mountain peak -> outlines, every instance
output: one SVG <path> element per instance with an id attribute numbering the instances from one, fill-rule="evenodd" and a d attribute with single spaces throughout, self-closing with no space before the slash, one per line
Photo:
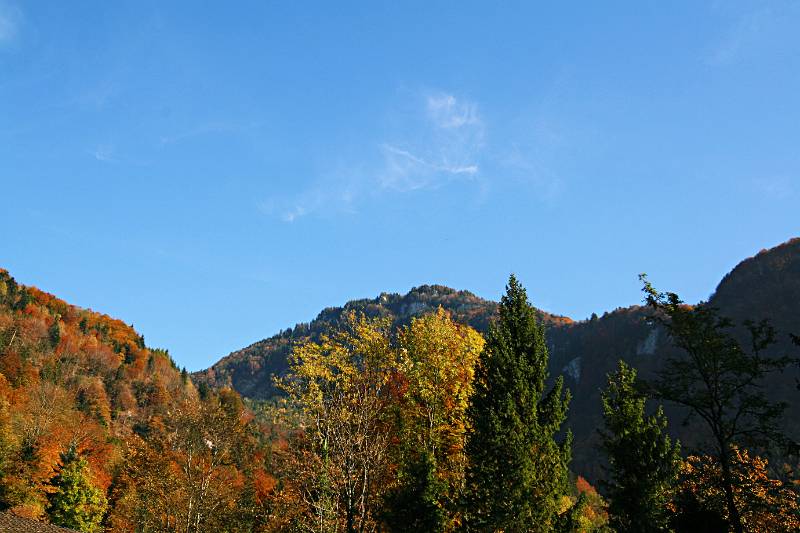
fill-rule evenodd
<path id="1" fill-rule="evenodd" d="M 748 318 L 756 320 L 769 317 L 779 329 L 796 327 L 796 304 L 800 299 L 800 238 L 794 238 L 773 248 L 761 250 L 758 254 L 742 261 L 723 278 L 709 300 L 715 307 L 724 308 L 731 318 L 740 319 Z"/>
<path id="2" fill-rule="evenodd" d="M 396 325 L 406 325 L 412 318 L 434 311 L 440 307 L 451 313 L 456 321 L 470 325 L 480 331 L 486 331 L 492 318 L 496 314 L 497 303 L 480 297 L 470 292 L 436 284 L 425 284 L 414 287 L 405 294 L 383 292 L 374 298 L 352 300 L 342 306 L 324 308 L 311 323 L 302 323 L 230 354 L 208 369 L 194 374 L 194 378 L 214 386 L 230 386 L 246 396 L 256 398 L 268 398 L 276 393 L 270 375 L 280 375 L 288 369 L 287 357 L 295 344 L 310 339 L 316 339 L 321 334 L 338 326 L 346 313 L 354 312 L 373 317 L 387 317 Z M 569 318 L 538 311 L 539 319 L 549 325 L 571 323 Z"/>

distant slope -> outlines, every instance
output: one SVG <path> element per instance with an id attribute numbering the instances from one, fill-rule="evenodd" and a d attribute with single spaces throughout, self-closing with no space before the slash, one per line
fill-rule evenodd
<path id="1" fill-rule="evenodd" d="M 476 296 L 468 291 L 458 291 L 441 285 L 424 285 L 413 289 L 405 295 L 383 293 L 376 298 L 351 301 L 341 307 L 326 308 L 309 324 L 303 323 L 230 354 L 208 369 L 194 374 L 193 378 L 197 384 L 203 382 L 213 387 L 230 386 L 244 396 L 255 399 L 268 399 L 276 394 L 271 376 L 284 374 L 288 367 L 287 358 L 292 348 L 296 343 L 318 338 L 320 334 L 338 326 L 345 314 L 351 311 L 362 312 L 369 316 L 390 317 L 395 324 L 406 324 L 414 317 L 436 310 L 440 306 L 449 311 L 457 321 L 468 324 L 480 331 L 486 331 L 489 322 L 496 311 L 497 303 Z M 570 319 L 540 311 L 540 319 L 550 326 L 571 323 Z"/>
<path id="2" fill-rule="evenodd" d="M 796 238 L 773 248 L 762 250 L 755 256 L 744 260 L 723 278 L 710 300 L 712 304 L 724 310 L 730 316 L 736 318 L 758 318 L 763 315 L 771 320 L 774 326 L 780 330 L 798 332 L 800 328 L 800 244 L 800 238 Z"/>

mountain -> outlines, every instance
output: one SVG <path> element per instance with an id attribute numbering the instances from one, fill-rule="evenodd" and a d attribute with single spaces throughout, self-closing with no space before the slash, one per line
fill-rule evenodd
<path id="1" fill-rule="evenodd" d="M 226 356 L 209 369 L 192 374 L 196 383 L 204 383 L 213 387 L 231 387 L 244 396 L 253 399 L 269 399 L 277 393 L 271 376 L 284 374 L 288 368 L 288 357 L 294 345 L 309 340 L 317 340 L 322 333 L 336 328 L 348 312 L 360 312 L 372 317 L 389 317 L 396 326 L 409 323 L 412 318 L 434 311 L 440 306 L 451 313 L 455 320 L 469 325 L 480 331 L 485 331 L 497 308 L 497 303 L 479 297 L 467 291 L 459 291 L 440 285 L 424 285 L 413 289 L 404 295 L 384 293 L 375 298 L 350 301 L 342 307 L 325 308 L 311 323 L 302 323 Z M 551 327 L 571 323 L 568 318 L 539 311 L 539 319 Z"/>
<path id="2" fill-rule="evenodd" d="M 665 357 L 676 350 L 661 329 L 647 322 L 648 310 L 639 306 L 631 306 L 585 321 L 575 322 L 548 329 L 548 340 L 550 347 L 552 371 L 563 373 L 573 394 L 568 423 L 574 434 L 573 468 L 592 481 L 602 474 L 597 446 L 600 442 L 596 430 L 603 424 L 599 390 L 605 387 L 607 373 L 614 371 L 618 360 L 622 359 L 637 368 L 641 377 L 652 377 Z M 724 277 L 708 301 L 708 305 L 718 308 L 721 314 L 734 320 L 738 324 L 747 319 L 758 321 L 766 318 L 777 329 L 778 341 L 772 348 L 772 352 L 799 355 L 789 340 L 789 333 L 800 333 L 800 238 L 792 240 L 744 260 Z M 787 402 L 788 406 L 783 429 L 797 440 L 800 435 L 800 398 L 796 389 L 797 368 L 771 376 L 766 387 L 773 399 Z M 706 437 L 700 424 L 683 424 L 687 413 L 667 404 L 666 412 L 670 420 L 670 431 L 689 451 Z M 741 341 L 747 340 L 741 327 Z M 667 291 L 669 287 L 656 287 Z"/>
<path id="3" fill-rule="evenodd" d="M 637 367 L 643 377 L 651 376 L 665 356 L 674 349 L 662 331 L 647 322 L 647 309 L 634 305 L 579 322 L 539 311 L 540 319 L 546 324 L 552 375 L 563 374 L 573 395 L 568 423 L 574 434 L 573 469 L 593 481 L 601 475 L 601 463 L 597 449 L 598 438 L 596 430 L 603 425 L 599 391 L 605 387 L 607 373 L 613 371 L 620 358 Z M 496 303 L 478 297 L 471 293 L 437 285 L 413 288 L 407 295 L 382 294 L 376 298 L 352 301 L 341 307 L 325 309 L 310 324 L 301 324 L 230 354 L 208 369 L 194 374 L 194 381 L 216 387 L 230 386 L 245 396 L 255 399 L 268 399 L 276 394 L 271 376 L 286 373 L 288 356 L 295 343 L 318 338 L 321 333 L 338 325 L 346 311 L 360 311 L 372 316 L 390 316 L 395 323 L 404 324 L 412 318 L 441 306 L 452 313 L 455 319 L 485 332 L 496 310 Z M 800 333 L 800 237 L 760 253 L 743 261 L 724 277 L 709 300 L 709 304 L 736 320 L 769 319 L 779 332 L 781 341 L 774 348 L 778 350 L 790 350 L 787 333 Z M 800 435 L 800 409 L 795 386 L 796 370 L 774 378 L 769 386 L 775 398 L 790 401 L 786 430 L 795 435 Z M 684 412 L 668 406 L 672 433 L 689 447 L 699 439 L 696 426 L 682 426 Z"/>

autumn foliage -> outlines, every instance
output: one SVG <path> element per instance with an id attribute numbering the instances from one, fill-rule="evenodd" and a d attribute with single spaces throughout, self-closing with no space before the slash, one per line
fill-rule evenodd
<path id="1" fill-rule="evenodd" d="M 800 530 L 800 504 L 797 491 L 792 486 L 777 478 L 770 471 L 768 461 L 764 458 L 752 454 L 745 449 L 735 448 L 733 457 L 734 497 L 741 514 L 741 519 L 746 531 L 763 532 L 791 532 Z M 683 502 L 697 503 L 699 508 L 717 515 L 725 522 L 729 519 L 725 495 L 720 488 L 722 474 L 719 462 L 707 455 L 698 456 L 692 455 L 683 462 L 681 470 L 682 480 L 679 489 L 680 493 L 672 507 L 675 513 L 679 515 L 686 510 L 680 507 Z"/>
<path id="2" fill-rule="evenodd" d="M 165 351 L 147 348 L 142 337 L 122 321 L 69 304 L 43 291 L 19 285 L 6 271 L 0 270 L 0 508 L 21 515 L 93 531 L 98 519 L 115 530 L 137 530 L 145 526 L 168 531 L 202 531 L 235 515 L 237 528 L 249 531 L 265 520 L 267 495 L 275 486 L 267 471 L 268 448 L 236 392 L 222 391 L 202 397 Z M 89 520 L 79 512 L 86 495 L 110 504 Z"/>
<path id="3" fill-rule="evenodd" d="M 364 301 L 362 307 L 324 311 L 317 330 L 305 329 L 281 336 L 288 363 L 273 385 L 282 395 L 269 401 L 244 400 L 232 389 L 180 370 L 166 351 L 147 347 L 142 336 L 122 321 L 70 305 L 52 295 L 17 283 L 0 269 L 0 510 L 87 531 L 307 531 L 322 532 L 461 531 L 471 527 L 469 468 L 476 463 L 475 433 L 478 421 L 491 427 L 499 421 L 490 416 L 479 420 L 469 409 L 483 380 L 508 381 L 508 367 L 500 365 L 490 377 L 480 366 L 510 346 L 512 336 L 495 335 L 491 354 L 481 333 L 463 322 L 487 316 L 481 301 L 454 312 L 441 305 L 429 306 L 404 323 L 385 309 L 403 310 L 404 300 Z M 800 507 L 790 473 L 780 478 L 765 459 L 744 448 L 734 448 L 735 499 L 745 531 L 794 531 L 800 529 Z M 568 456 L 564 451 L 554 483 L 552 462 L 530 468 L 531 491 L 548 484 L 549 523 L 542 529 L 585 533 L 608 531 L 615 509 L 586 479 L 566 470 Z M 713 456 L 697 455 L 683 460 L 678 484 L 665 488 L 671 526 L 677 532 L 700 516 L 726 528 L 728 506 L 720 489 L 721 470 Z M 546 381 L 545 329 L 535 326 L 537 394 L 561 398 L 561 389 Z M 466 296 L 428 287 L 414 297 L 450 304 Z M 485 482 L 485 496 L 501 506 L 509 502 L 507 491 Z M 630 440 L 630 424 L 622 422 L 616 430 L 627 435 L 621 454 Z M 530 307 L 529 324 L 542 324 L 542 314 Z M 520 445 L 517 456 L 528 461 L 532 453 Z M 561 421 L 566 405 L 562 400 L 556 418 Z M 508 469 L 497 468 L 499 480 Z"/>

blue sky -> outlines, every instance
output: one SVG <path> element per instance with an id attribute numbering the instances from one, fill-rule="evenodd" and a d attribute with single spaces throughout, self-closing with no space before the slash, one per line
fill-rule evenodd
<path id="1" fill-rule="evenodd" d="M 320 2 L 48 2 L 0 0 L 0 264 L 21 281 L 134 324 L 150 345 L 168 348 L 179 364 L 198 370 L 234 350 L 350 299 L 406 290 L 424 283 L 442 283 L 496 300 L 512 270 L 519 276 L 537 306 L 578 319 L 641 301 L 637 273 L 647 272 L 657 287 L 677 291 L 690 302 L 708 297 L 721 277 L 743 258 L 800 234 L 800 3 L 796 2 Z"/>

